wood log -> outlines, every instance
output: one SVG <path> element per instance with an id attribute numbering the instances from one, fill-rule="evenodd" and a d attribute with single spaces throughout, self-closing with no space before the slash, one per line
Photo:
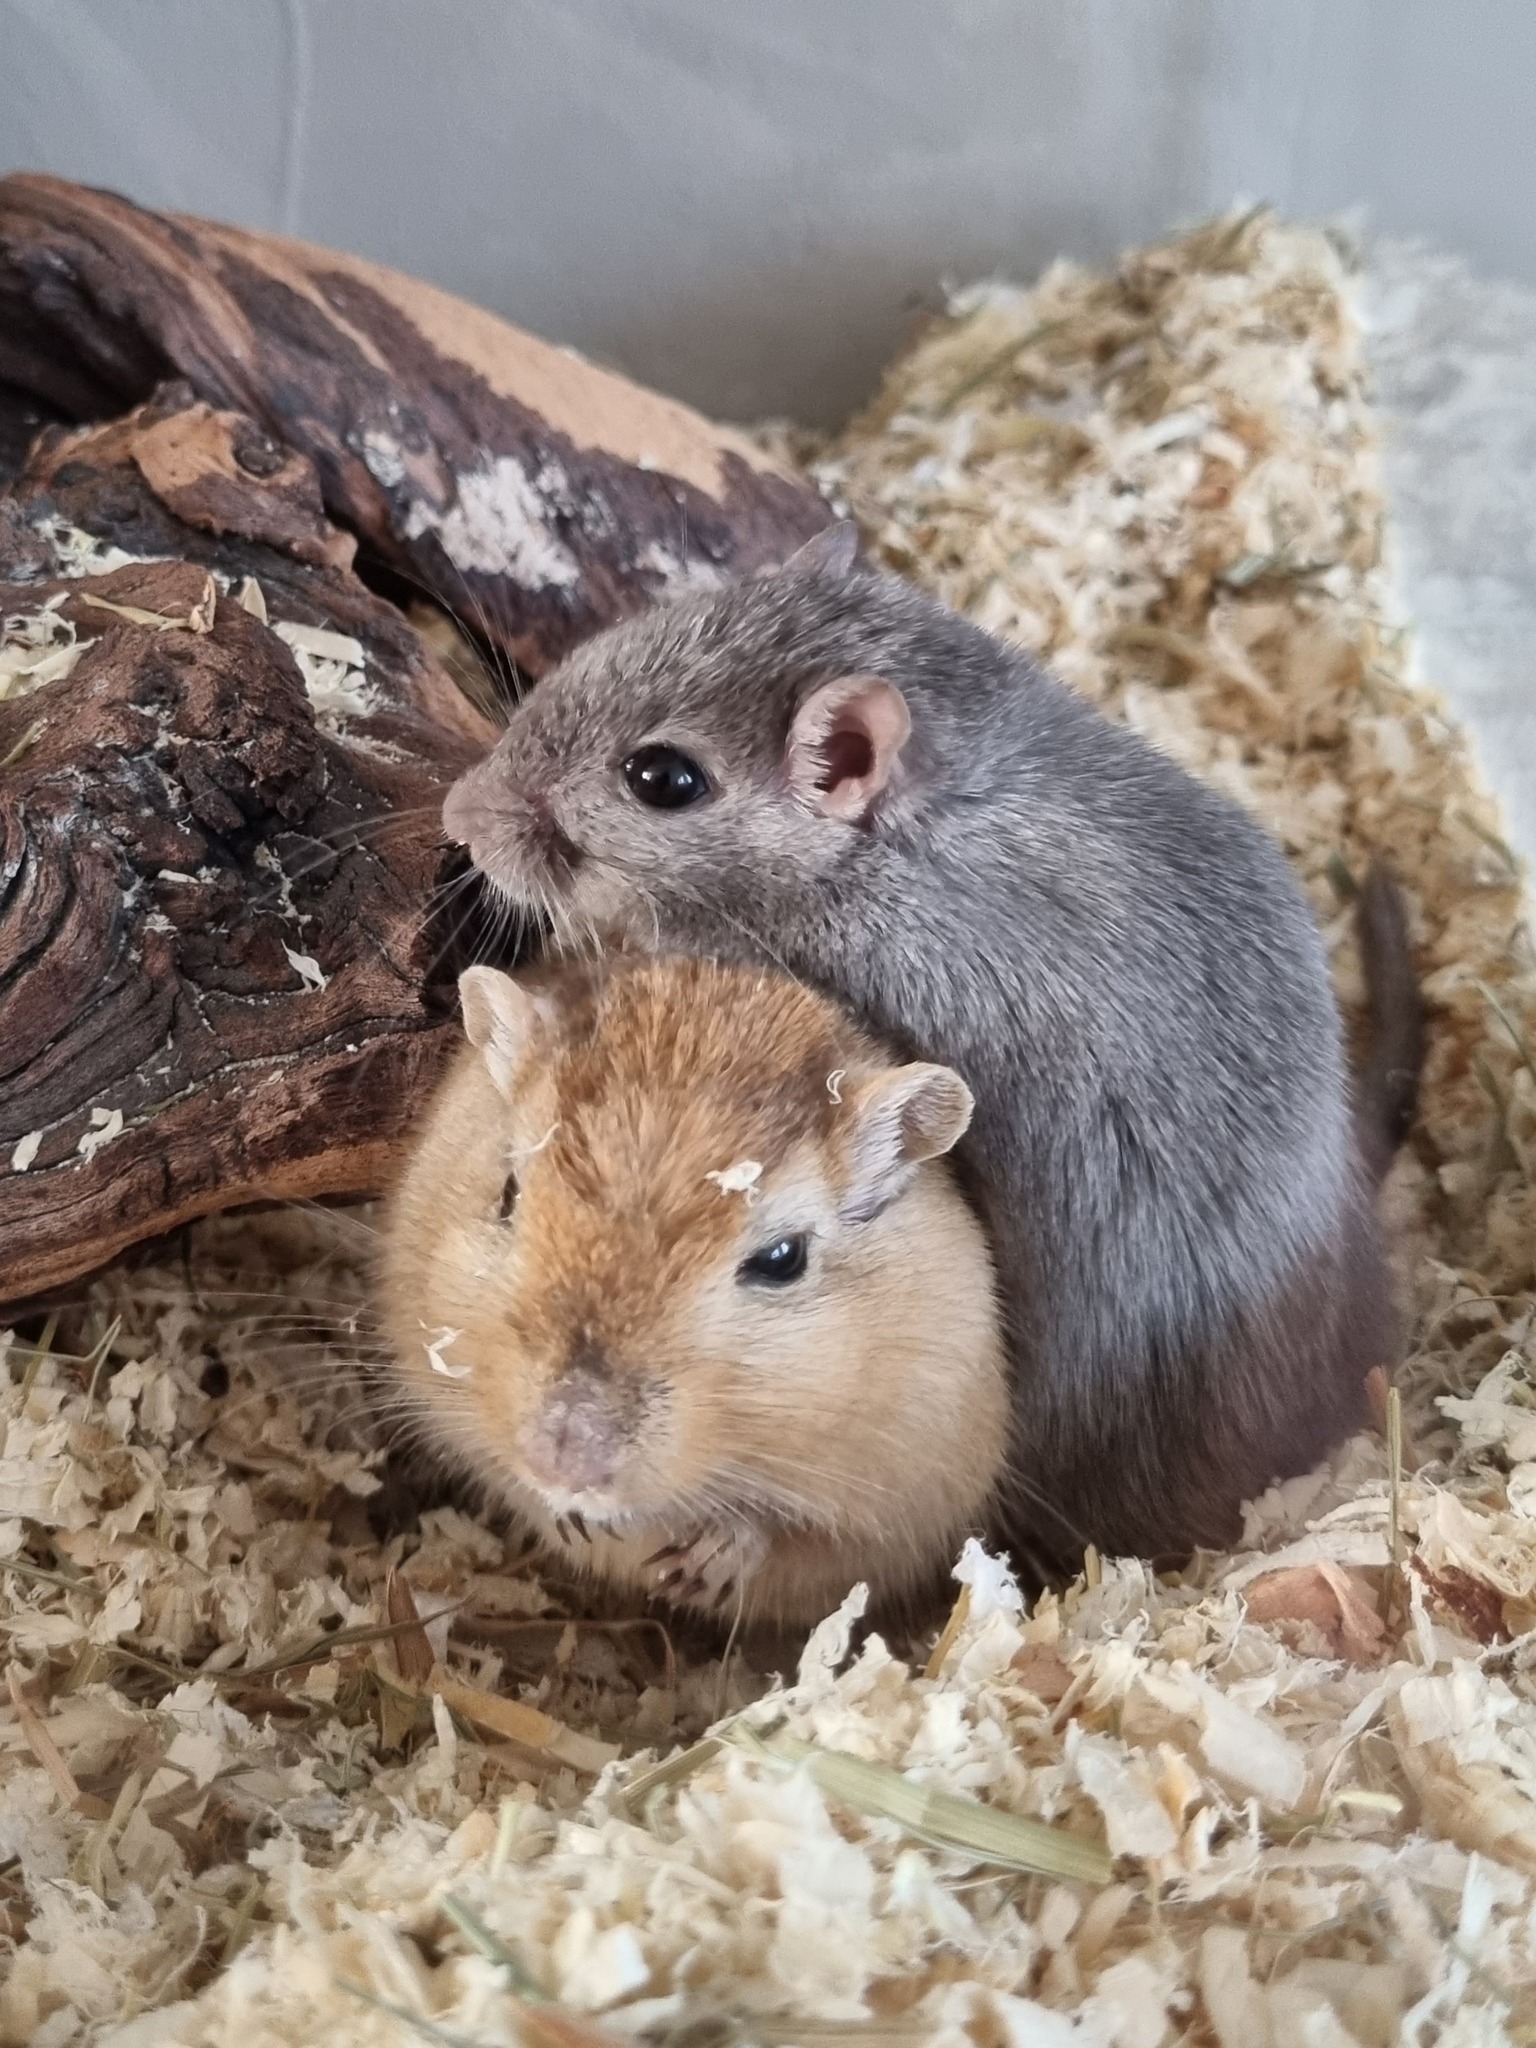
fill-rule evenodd
<path id="1" fill-rule="evenodd" d="M 681 584 L 750 572 L 781 560 L 831 519 L 826 504 L 742 437 L 433 288 L 377 265 L 289 240 L 141 209 L 122 198 L 50 178 L 20 174 L 0 181 L 0 378 L 73 420 L 97 419 L 144 400 L 160 381 L 179 374 L 209 407 L 243 413 L 313 463 L 328 515 L 410 585 L 466 619 L 533 677 L 581 638 Z"/>
<path id="2" fill-rule="evenodd" d="M 346 566 L 353 542 L 326 521 L 314 466 L 247 417 L 198 402 L 183 388 L 104 428 L 45 434 L 0 513 L 0 1300 L 36 1294 L 189 1217 L 249 1200 L 371 1191 L 380 1185 L 452 1040 L 452 959 L 426 913 L 443 861 L 437 812 L 447 783 L 494 735 L 393 606 L 370 592 Z"/>

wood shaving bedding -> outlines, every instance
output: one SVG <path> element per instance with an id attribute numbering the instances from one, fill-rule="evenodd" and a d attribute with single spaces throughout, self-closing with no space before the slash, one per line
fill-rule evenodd
<path id="1" fill-rule="evenodd" d="M 1384 523 L 1347 252 L 1327 236 L 1247 214 L 1131 255 L 1109 276 L 1057 264 L 1029 291 L 989 284 L 962 295 L 893 368 L 873 409 L 833 444 L 794 443 L 891 564 L 1044 657 L 1074 685 L 1251 807 L 1285 843 L 1334 947 L 1342 997 L 1359 999 L 1347 903 L 1371 853 L 1387 852 L 1407 888 L 1432 1017 L 1424 1114 L 1390 1188 L 1414 1343 L 1375 1434 L 1251 1506 L 1241 1549 L 1159 1582 L 1134 1562 L 1093 1560 L 1075 1588 L 1026 1612 L 997 1562 L 968 1551 L 955 1616 L 925 1665 L 873 1639 L 847 1660 L 855 1603 L 816 1633 L 790 1686 L 773 1690 L 642 1623 L 582 1619 L 493 1523 L 441 1506 L 395 1534 L 357 1332 L 366 1324 L 366 1224 L 288 1215 L 199 1225 L 186 1255 L 109 1271 L 55 1327 L 11 1340 L 0 1463 L 0 1597 L 15 1690 L 0 1711 L 0 1933 L 17 1944 L 0 1998 L 0 2043 L 266 2044 L 928 2041 L 1007 2048 L 1521 2043 L 1536 2027 L 1536 969 L 1521 879 L 1462 738 L 1433 698 L 1413 688 L 1382 557 Z M 880 1801 L 878 1766 L 920 1788 L 1065 1829 L 1067 1878 L 980 1861 L 921 1818 L 973 1810 L 929 1798 Z M 485 1697 L 503 1691 L 531 1713 L 534 1742 L 498 1741 Z M 594 1780 L 561 1760 L 597 1740 L 631 1750 Z"/>

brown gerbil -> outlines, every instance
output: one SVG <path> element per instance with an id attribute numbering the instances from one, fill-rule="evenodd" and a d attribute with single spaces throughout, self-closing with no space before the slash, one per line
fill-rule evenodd
<path id="1" fill-rule="evenodd" d="M 460 981 L 469 1044 L 442 1087 L 393 1201 L 385 1235 L 384 1304 L 398 1374 L 426 1433 L 572 1563 L 681 1604 L 785 1624 L 814 1621 L 862 1579 L 877 1602 L 896 1602 L 942 1574 L 968 1530 L 979 1529 L 1006 1450 L 1008 1399 L 989 1251 L 944 1157 L 970 1120 L 971 1094 L 949 1068 L 900 1063 L 820 995 L 756 968 L 620 956 L 601 963 L 546 968 L 520 981 L 477 967 Z"/>

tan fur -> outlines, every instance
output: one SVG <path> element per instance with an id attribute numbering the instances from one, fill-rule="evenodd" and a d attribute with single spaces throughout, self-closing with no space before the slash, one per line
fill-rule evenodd
<path id="1" fill-rule="evenodd" d="M 1004 1454 L 1007 1398 L 988 1249 L 942 1158 L 918 1163 L 900 1194 L 868 1221 L 847 1221 L 869 1153 L 872 1104 L 932 1069 L 902 1068 L 820 998 L 781 978 L 705 962 L 621 960 L 544 970 L 507 1028 L 528 1034 L 508 1077 L 505 1041 L 461 1055 L 434 1104 L 393 1203 L 385 1241 L 384 1297 L 398 1371 L 431 1434 L 555 1546 L 605 1577 L 655 1589 L 657 1549 L 679 1545 L 702 1583 L 672 1595 L 786 1624 L 816 1619 L 861 1578 L 878 1598 L 898 1596 L 941 1571 L 980 1516 Z M 773 1239 L 804 1228 L 815 1232 L 807 1277 L 778 1290 L 742 1283 L 740 1262 Z M 550 1419 L 572 1400 L 613 1461 L 601 1480 L 569 1476 L 570 1448 Z M 725 1190 L 713 1179 L 748 1160 L 762 1168 L 750 1192 Z M 520 1186 L 510 1223 L 497 1218 L 509 1168 Z M 466 1000 L 478 1037 L 491 1033 L 478 991 Z M 917 1156 L 930 1149 L 915 1117 L 902 1123 Z M 556 1521 L 576 1510 L 590 1543 Z M 432 1345 L 459 1378 L 433 1370 Z"/>

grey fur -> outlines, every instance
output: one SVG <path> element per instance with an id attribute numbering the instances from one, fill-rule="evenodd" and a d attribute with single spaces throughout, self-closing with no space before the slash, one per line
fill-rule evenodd
<path id="1" fill-rule="evenodd" d="M 1281 853 L 1243 813 L 1007 647 L 895 579 L 817 562 L 662 608 L 590 641 L 533 691 L 492 756 L 450 795 L 447 826 L 507 894 L 650 947 L 771 960 L 832 993 L 909 1051 L 953 1065 L 974 1088 L 979 1111 L 958 1156 L 995 1244 L 1012 1336 L 1016 1391 L 1013 1484 L 998 1517 L 1008 1537 L 1037 1558 L 1068 1559 L 1083 1542 L 1154 1555 L 1230 1538 L 1241 1499 L 1310 1462 L 1361 1418 L 1365 1373 L 1391 1350 L 1392 1326 L 1372 1196 L 1322 941 Z M 864 829 L 812 815 L 789 790 L 785 738 L 796 709 L 818 685 L 849 673 L 885 677 L 904 693 L 913 724 L 895 779 Z M 707 804 L 669 814 L 644 810 L 626 791 L 619 767 L 638 744 L 669 741 L 702 760 L 718 793 Z"/>

